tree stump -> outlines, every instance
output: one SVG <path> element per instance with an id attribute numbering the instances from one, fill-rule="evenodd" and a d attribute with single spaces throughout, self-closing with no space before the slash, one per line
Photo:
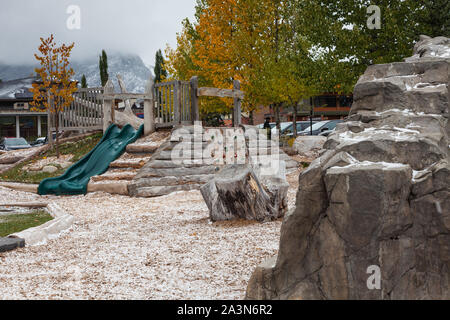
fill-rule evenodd
<path id="1" fill-rule="evenodd" d="M 272 203 L 270 195 L 261 183 L 250 165 L 231 165 L 226 167 L 216 174 L 215 178 L 208 183 L 202 186 L 200 190 L 210 212 L 210 220 L 217 221 L 239 219 L 255 220 L 260 221 L 276 219 L 280 216 L 280 210 Z"/>

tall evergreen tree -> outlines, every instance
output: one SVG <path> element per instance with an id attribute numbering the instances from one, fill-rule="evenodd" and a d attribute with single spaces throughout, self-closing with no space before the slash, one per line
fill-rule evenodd
<path id="1" fill-rule="evenodd" d="M 85 75 L 83 73 L 81 80 L 81 88 L 87 88 L 87 83 Z"/>
<path id="2" fill-rule="evenodd" d="M 102 54 L 99 57 L 99 67 L 101 83 L 102 86 L 105 86 L 106 82 L 107 82 L 109 77 L 108 74 L 108 68 L 107 55 L 105 51 L 106 50 L 102 50 Z"/>
<path id="3" fill-rule="evenodd" d="M 155 77 L 155 83 L 160 82 L 164 79 L 167 78 L 167 72 L 164 66 L 164 59 L 161 50 L 159 50 L 156 52 L 155 59 L 155 65 L 154 69 Z"/>

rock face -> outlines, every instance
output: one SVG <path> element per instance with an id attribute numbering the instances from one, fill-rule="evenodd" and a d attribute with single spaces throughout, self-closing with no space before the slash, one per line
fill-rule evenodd
<path id="1" fill-rule="evenodd" d="M 300 136 L 296 138 L 293 147 L 299 155 L 309 157 L 313 157 L 317 156 L 327 139 L 326 137 L 322 136 Z"/>
<path id="2" fill-rule="evenodd" d="M 340 124 L 324 145 L 325 152 L 300 176 L 295 209 L 286 214 L 283 222 L 278 255 L 260 265 L 251 277 L 247 290 L 248 299 L 450 299 L 450 172 L 449 145 L 450 125 L 448 121 L 450 60 L 445 56 L 450 50 L 449 38 L 423 38 L 415 47 L 414 56 L 405 62 L 370 66 L 354 88 L 354 102 L 347 122 Z M 379 289 L 368 285 L 376 274 L 374 266 L 380 271 Z"/>
<path id="3" fill-rule="evenodd" d="M 261 181 L 253 169 L 252 165 L 246 164 L 236 165 L 228 165 L 215 175 L 214 179 L 201 187 L 200 190 L 209 209 L 210 213 L 210 220 L 216 221 L 230 220 L 240 218 L 242 219 L 264 221 L 278 218 L 282 216 L 287 208 L 287 203 L 286 198 L 289 185 L 286 181 L 278 177 L 270 176 Z"/>

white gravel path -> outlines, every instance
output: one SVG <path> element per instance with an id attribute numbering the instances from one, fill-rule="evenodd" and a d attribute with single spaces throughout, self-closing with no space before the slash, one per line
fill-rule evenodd
<path id="1" fill-rule="evenodd" d="M 15 191 L 0 187 L 0 198 L 4 203 L 8 200 L 16 201 L 52 199 L 74 216 L 76 221 L 71 231 L 58 239 L 41 246 L 22 248 L 12 252 L 0 253 L 0 299 L 242 299 L 250 276 L 257 265 L 277 252 L 281 220 L 264 223 L 240 221 L 232 222 L 211 223 L 208 218 L 208 211 L 199 191 L 181 192 L 157 198 L 133 198 L 102 193 L 91 193 L 85 196 L 58 197 L 37 195 Z M 289 193 L 289 205 L 294 203 L 297 177 L 291 176 L 289 180 L 293 188 Z"/>

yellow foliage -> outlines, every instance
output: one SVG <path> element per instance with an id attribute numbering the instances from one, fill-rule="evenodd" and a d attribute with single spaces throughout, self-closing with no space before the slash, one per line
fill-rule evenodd
<path id="1" fill-rule="evenodd" d="M 33 83 L 30 90 L 33 94 L 33 100 L 31 103 L 33 110 L 42 111 L 49 111 L 54 114 L 58 114 L 71 104 L 73 100 L 72 94 L 77 90 L 76 82 L 71 80 L 74 73 L 73 69 L 69 67 L 69 61 L 70 53 L 74 46 L 74 43 L 68 46 L 64 44 L 58 47 L 54 41 L 54 37 L 52 34 L 48 39 L 40 38 L 41 43 L 38 49 L 41 55 L 35 54 L 35 58 L 39 61 L 40 67 L 34 69 L 40 78 L 37 82 Z"/>

